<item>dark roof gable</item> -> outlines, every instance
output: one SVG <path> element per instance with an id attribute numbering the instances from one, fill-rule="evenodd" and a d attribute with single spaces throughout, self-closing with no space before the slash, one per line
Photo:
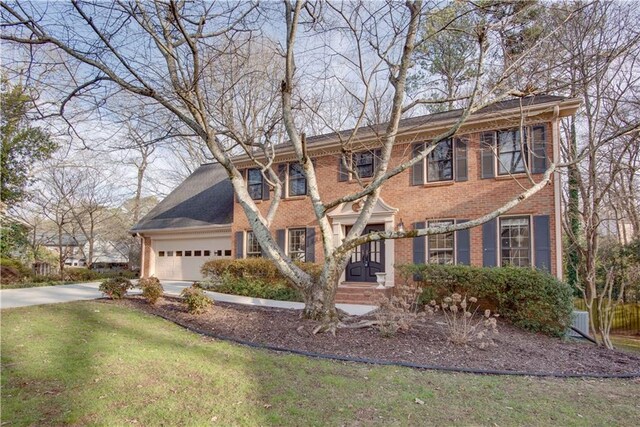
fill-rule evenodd
<path id="1" fill-rule="evenodd" d="M 202 165 L 155 207 L 131 229 L 132 233 L 148 230 L 181 228 L 202 226 L 231 224 L 233 219 L 233 190 L 226 171 L 222 166 L 216 163 Z"/>

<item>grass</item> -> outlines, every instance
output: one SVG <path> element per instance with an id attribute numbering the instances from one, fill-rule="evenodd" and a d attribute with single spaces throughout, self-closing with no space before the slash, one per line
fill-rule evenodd
<path id="1" fill-rule="evenodd" d="M 615 348 L 633 352 L 640 353 L 640 337 L 636 336 L 636 337 L 629 336 L 611 335 L 611 340 Z"/>
<path id="2" fill-rule="evenodd" d="M 629 380 L 566 380 L 455 374 L 323 361 L 298 356 L 274 353 L 207 339 L 147 314 L 113 305 L 93 301 L 3 310 L 1 336 L 2 425 L 10 420 L 11 425 L 212 425 L 440 425 L 444 424 L 485 425 L 635 425 L 640 417 L 640 382 Z"/>

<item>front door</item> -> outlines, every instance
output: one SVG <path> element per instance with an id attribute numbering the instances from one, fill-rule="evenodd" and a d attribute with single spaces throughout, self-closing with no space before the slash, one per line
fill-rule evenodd
<path id="1" fill-rule="evenodd" d="M 356 248 L 351 255 L 350 260 L 346 268 L 346 281 L 361 282 L 370 282 L 375 283 L 377 278 L 374 273 L 384 272 L 384 240 L 366 243 Z M 384 231 L 384 225 L 369 225 L 363 230 L 363 235 L 375 231 Z"/>

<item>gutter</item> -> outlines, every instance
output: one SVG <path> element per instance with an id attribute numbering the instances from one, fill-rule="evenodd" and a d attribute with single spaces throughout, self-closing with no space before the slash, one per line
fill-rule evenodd
<path id="1" fill-rule="evenodd" d="M 231 232 L 232 222 L 227 224 L 215 224 L 204 226 L 178 227 L 165 228 L 147 229 L 130 229 L 129 232 L 131 235 L 139 237 L 144 234 L 161 233 L 179 233 L 205 231 L 222 231 L 227 229 Z"/>

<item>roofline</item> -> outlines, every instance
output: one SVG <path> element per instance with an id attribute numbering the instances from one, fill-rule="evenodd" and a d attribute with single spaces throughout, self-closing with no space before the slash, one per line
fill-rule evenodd
<path id="1" fill-rule="evenodd" d="M 207 231 L 220 231 L 226 229 L 231 230 L 232 223 L 228 223 L 226 224 L 214 224 L 203 226 L 175 227 L 160 228 L 150 229 L 130 229 L 129 233 L 133 235 L 149 234 L 168 233 L 190 232 Z"/>
<path id="2" fill-rule="evenodd" d="M 575 114 L 581 103 L 581 98 L 568 98 L 563 100 L 558 100 L 524 106 L 519 106 L 511 108 L 484 113 L 474 113 L 462 123 L 461 128 L 488 122 L 497 118 L 504 119 L 519 116 L 522 112 L 526 115 L 533 115 L 547 112 L 552 113 L 554 107 L 558 106 L 560 118 Z M 400 127 L 395 139 L 415 134 L 429 132 L 448 127 L 456 123 L 460 116 L 451 118 L 438 120 L 420 125 Z M 307 148 L 310 153 L 340 146 L 340 141 L 337 135 L 342 132 L 350 132 L 347 130 L 320 135 L 330 139 L 328 141 L 308 144 Z M 357 131 L 363 133 L 356 136 L 353 142 L 365 143 L 371 141 L 376 135 L 375 131 L 367 127 L 363 127 Z M 294 150 L 291 145 L 282 145 L 280 151 L 276 146 L 276 157 L 292 154 Z M 231 159 L 235 163 L 251 162 L 250 157 L 245 153 Z"/>

